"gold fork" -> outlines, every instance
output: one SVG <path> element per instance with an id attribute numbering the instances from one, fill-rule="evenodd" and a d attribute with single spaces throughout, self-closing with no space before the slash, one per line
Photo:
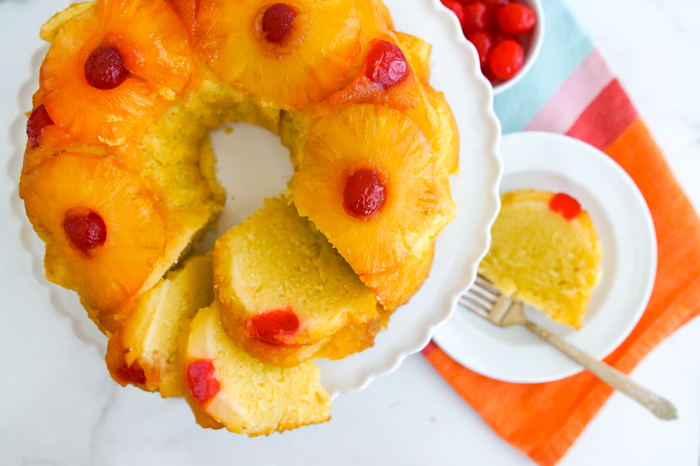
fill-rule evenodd
<path id="1" fill-rule="evenodd" d="M 560 338 L 525 318 L 522 303 L 514 300 L 496 290 L 492 284 L 482 277 L 478 276 L 475 283 L 459 300 L 460 304 L 475 313 L 495 324 L 502 327 L 508 327 L 514 325 L 523 325 L 531 332 L 546 342 L 550 344 L 581 365 L 601 380 L 625 394 L 646 408 L 659 419 L 666 420 L 677 420 L 677 410 L 671 402 L 651 392 L 633 381 L 621 372 L 605 363 L 597 360 Z"/>

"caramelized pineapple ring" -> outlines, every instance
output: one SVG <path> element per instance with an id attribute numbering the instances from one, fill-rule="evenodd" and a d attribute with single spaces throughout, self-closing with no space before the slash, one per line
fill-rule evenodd
<path id="1" fill-rule="evenodd" d="M 46 160 L 29 175 L 24 193 L 27 214 L 37 232 L 47 244 L 45 264 L 48 278 L 55 283 L 78 292 L 87 305 L 99 309 L 110 309 L 139 293 L 164 248 L 165 223 L 154 198 L 137 173 L 131 172 L 115 159 L 71 152 L 66 152 Z"/>
<path id="2" fill-rule="evenodd" d="M 352 105 L 321 119 L 312 129 L 304 147 L 303 156 L 292 182 L 294 189 L 293 200 L 300 214 L 309 218 L 328 238 L 331 243 L 360 275 L 382 272 L 402 261 L 434 220 L 444 200 L 439 195 L 433 154 L 429 143 L 418 126 L 402 113 L 387 107 L 370 105 Z M 344 195 L 348 181 L 354 173 L 367 168 L 377 173 L 385 188 L 385 197 L 379 209 L 372 215 L 358 218 L 347 211 Z"/>
<path id="3" fill-rule="evenodd" d="M 377 274 L 361 275 L 361 279 L 375 294 L 378 300 L 386 310 L 393 310 L 406 303 L 418 290 L 428 277 L 433 260 L 434 240 L 423 240 L 413 247 L 409 255 L 397 265 Z"/>
<path id="4" fill-rule="evenodd" d="M 339 88 L 348 76 L 355 58 L 360 50 L 360 22 L 358 12 L 352 0 L 325 0 L 321 1 L 295 0 L 279 3 L 273 0 L 261 0 L 246 2 L 223 0 L 202 0 L 198 14 L 198 45 L 215 71 L 226 81 L 248 92 L 264 104 L 288 110 L 299 108 L 321 100 Z"/>
<path id="5" fill-rule="evenodd" d="M 198 14 L 200 0 L 167 0 L 169 4 L 173 6 L 179 17 L 182 19 L 189 34 L 190 40 L 194 41 L 196 37 L 197 23 L 197 12 Z"/>
<path id="6" fill-rule="evenodd" d="M 184 24 L 163 0 L 122 0 L 114 1 L 100 0 L 91 8 L 61 28 L 53 41 L 41 69 L 41 86 L 44 91 L 44 105 L 55 124 L 84 143 L 104 143 L 114 146 L 126 144 L 137 127 L 133 122 L 145 116 L 155 117 L 159 109 L 158 105 L 174 99 L 187 83 L 190 73 L 190 49 Z"/>
<path id="7" fill-rule="evenodd" d="M 375 39 L 368 44 L 368 53 L 364 60 L 361 70 L 349 84 L 331 96 L 329 102 L 333 105 L 348 103 L 360 103 L 383 104 L 399 110 L 416 109 L 423 98 L 423 91 L 421 83 L 411 68 L 402 50 L 396 45 L 387 41 Z M 392 78 L 386 79 L 393 74 Z"/>

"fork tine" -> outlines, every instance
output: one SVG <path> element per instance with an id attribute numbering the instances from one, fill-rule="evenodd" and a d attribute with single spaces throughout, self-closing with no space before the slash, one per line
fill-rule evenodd
<path id="1" fill-rule="evenodd" d="M 499 296 L 492 293 L 487 289 L 483 288 L 479 285 L 475 283 L 468 291 L 468 292 L 476 294 L 482 298 L 490 302 L 491 304 L 495 303 Z"/>
<path id="2" fill-rule="evenodd" d="M 480 287 L 485 289 L 497 297 L 501 294 L 493 285 L 493 284 L 478 274 L 475 281 L 475 284 L 479 285 Z"/>
<path id="3" fill-rule="evenodd" d="M 458 301 L 462 306 L 484 318 L 488 319 L 488 314 L 489 314 L 488 310 L 483 308 L 476 304 L 471 301 L 465 296 L 460 297 Z"/>
<path id="4" fill-rule="evenodd" d="M 477 293 L 475 293 L 474 289 L 470 288 L 463 296 L 463 298 L 466 298 L 472 301 L 487 311 L 490 311 L 493 306 L 495 301 L 493 302 L 485 299 Z"/>

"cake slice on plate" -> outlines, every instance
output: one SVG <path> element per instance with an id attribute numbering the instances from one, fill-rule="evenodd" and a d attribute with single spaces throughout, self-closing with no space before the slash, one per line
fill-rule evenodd
<path id="1" fill-rule="evenodd" d="M 479 273 L 493 283 L 501 292 L 531 305 L 544 312 L 556 322 L 580 329 L 593 291 L 601 279 L 602 249 L 598 235 L 589 215 L 578 202 L 567 194 L 533 190 L 521 190 L 502 195 L 502 209 L 492 228 L 492 243 L 491 248 L 479 267 Z"/>

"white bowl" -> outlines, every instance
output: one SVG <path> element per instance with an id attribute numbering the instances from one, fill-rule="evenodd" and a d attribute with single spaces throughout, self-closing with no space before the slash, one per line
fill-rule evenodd
<path id="1" fill-rule="evenodd" d="M 537 17 L 537 22 L 530 39 L 529 43 L 524 44 L 524 64 L 520 71 L 512 78 L 506 81 L 499 81 L 493 86 L 494 94 L 498 94 L 514 86 L 531 68 L 539 54 L 544 40 L 545 26 L 545 21 L 544 12 L 541 0 L 519 0 L 519 2 L 535 10 Z"/>

